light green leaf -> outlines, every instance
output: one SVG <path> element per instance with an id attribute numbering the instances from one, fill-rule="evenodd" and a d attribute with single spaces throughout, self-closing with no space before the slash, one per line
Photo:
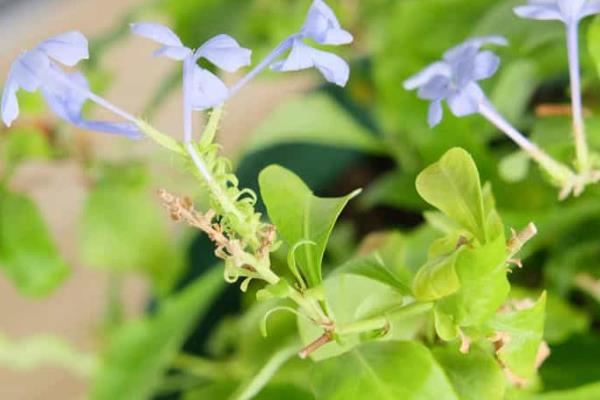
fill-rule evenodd
<path id="1" fill-rule="evenodd" d="M 483 244 L 487 241 L 482 193 L 480 183 L 479 173 L 472 158 L 464 149 L 455 148 L 450 150 L 436 163 L 425 169 L 417 178 L 416 186 L 419 193 L 426 201 L 443 212 L 470 232 Z"/>
<path id="2" fill-rule="evenodd" d="M 498 168 L 500 176 L 507 182 L 512 183 L 523 181 L 527 177 L 531 164 L 531 160 L 528 154 L 522 151 L 517 151 L 506 156 L 501 160 Z"/>
<path id="3" fill-rule="evenodd" d="M 358 190 L 344 197 L 338 198 L 324 198 L 316 197 L 301 179 L 290 171 L 276 165 L 265 168 L 261 173 L 259 179 L 262 197 L 266 205 L 270 219 L 275 225 L 278 231 L 290 246 L 305 240 L 311 241 L 315 245 L 304 245 L 299 247 L 296 252 L 296 259 L 299 268 L 309 287 L 318 286 L 322 280 L 321 265 L 327 242 L 334 225 L 346 204 L 361 192 Z"/>
<path id="4" fill-rule="evenodd" d="M 587 400 L 600 399 L 600 382 L 589 384 L 577 388 L 566 390 L 554 391 L 524 398 L 527 400 Z"/>
<path id="5" fill-rule="evenodd" d="M 434 310 L 434 321 L 435 329 L 437 334 L 442 340 L 447 341 L 453 341 L 459 336 L 460 332 L 459 327 L 456 326 L 451 316 L 440 310 L 438 306 Z"/>
<path id="6" fill-rule="evenodd" d="M 275 110 L 251 136 L 246 148 L 246 152 L 254 152 L 272 146 L 284 143 L 297 142 L 319 144 L 351 149 L 371 153 L 380 154 L 386 152 L 381 143 L 375 136 L 362 126 L 346 111 L 328 95 L 321 93 L 316 93 L 290 100 Z"/>
<path id="7" fill-rule="evenodd" d="M 544 317 L 546 301 L 545 292 L 533 307 L 527 309 L 498 314 L 488 325 L 496 331 L 508 334 L 508 339 L 498 351 L 498 356 L 502 363 L 516 375 L 521 378 L 526 379 L 530 379 L 536 374 L 536 360 L 539 348 L 543 338 Z"/>
<path id="8" fill-rule="evenodd" d="M 180 292 L 163 301 L 155 315 L 125 324 L 112 333 L 106 348 L 102 355 L 100 369 L 93 384 L 92 399 L 99 400 L 139 400 L 151 398 L 164 373 L 198 320 L 207 310 L 213 298 L 223 287 L 222 270 L 215 268 Z"/>
<path id="9" fill-rule="evenodd" d="M 473 249 L 465 247 L 458 256 L 455 266 L 460 283 L 460 290 L 454 294 L 439 301 L 439 305 L 444 312 L 452 316 L 459 326 L 473 326 L 481 323 L 493 315 L 506 299 L 510 290 L 510 285 L 507 278 L 506 260 L 508 256 L 504 239 L 501 235 L 493 242 L 481 247 Z"/>
<path id="10" fill-rule="evenodd" d="M 505 378 L 496 360 L 487 352 L 477 346 L 473 346 L 470 350 L 468 354 L 462 354 L 457 349 L 451 348 L 438 348 L 433 350 L 433 354 L 435 358 L 444 370 L 453 385 L 461 400 L 501 400 L 505 399 Z"/>
<path id="11" fill-rule="evenodd" d="M 5 337 L 0 335 L 0 365 L 9 368 L 17 370 L 29 371 L 44 366 L 58 366 L 76 374 L 86 377 L 90 376 L 95 372 L 97 360 L 93 356 L 81 353 L 75 349 L 68 343 L 57 337 L 46 335 L 41 335 L 27 338 L 23 340 L 16 341 L 12 341 Z"/>
<path id="12" fill-rule="evenodd" d="M 37 207 L 29 198 L 21 194 L 10 192 L 0 186 L 0 265 L 19 290 L 25 295 L 38 297 L 47 295 L 57 288 L 69 274 L 69 270 L 59 254 Z"/>
<path id="13" fill-rule="evenodd" d="M 87 200 L 81 222 L 81 245 L 82 257 L 87 265 L 98 268 L 120 271 L 135 270 L 145 273 L 161 293 L 165 293 L 173 284 L 182 266 L 182 259 L 169 234 L 164 211 L 147 186 L 145 172 L 140 165 L 108 167 L 103 171 L 104 175 L 92 190 Z"/>
<path id="14" fill-rule="evenodd" d="M 309 393 L 294 385 L 281 383 L 275 383 L 269 385 L 264 388 L 255 396 L 251 400 L 315 400 Z M 182 400 L 232 399 L 231 395 L 233 394 L 237 386 L 236 382 L 222 382 L 208 385 L 204 387 L 190 391 L 183 396 Z"/>
<path id="15" fill-rule="evenodd" d="M 420 301 L 430 301 L 439 299 L 451 295 L 460 289 L 460 282 L 456 270 L 456 262 L 462 249 L 462 247 L 451 254 L 433 259 L 427 262 L 418 272 L 412 284 L 412 288 L 415 298 Z"/>
<path id="16" fill-rule="evenodd" d="M 393 268 L 387 264 L 377 252 L 376 253 L 366 256 L 355 258 L 347 262 L 336 269 L 334 273 L 343 273 L 359 275 L 375 280 L 395 288 L 402 294 L 408 295 L 412 293 L 409 285 L 409 281 L 405 280 L 402 276 L 398 276 Z"/>
<path id="17" fill-rule="evenodd" d="M 316 399 L 321 400 L 373 399 L 384 400 L 424 400 L 428 399 L 445 400 L 458 400 L 459 398 L 445 374 L 428 349 L 418 342 L 388 342 L 366 344 L 342 356 L 315 364 L 313 368 L 312 381 Z"/>

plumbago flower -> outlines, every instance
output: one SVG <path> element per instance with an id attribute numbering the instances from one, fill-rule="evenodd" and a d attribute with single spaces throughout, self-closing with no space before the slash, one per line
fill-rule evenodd
<path id="1" fill-rule="evenodd" d="M 429 109 L 428 122 L 431 127 L 438 125 L 443 117 L 442 101 L 446 100 L 452 113 L 458 117 L 470 115 L 479 112 L 479 106 L 485 97 L 478 82 L 494 75 L 498 68 L 500 61 L 498 57 L 490 51 L 480 51 L 481 47 L 488 44 L 507 45 L 505 38 L 494 36 L 471 39 L 447 51 L 444 55 L 442 61 L 435 62 L 404 82 L 405 89 L 410 90 L 418 89 L 419 98 L 431 101 Z"/>
<path id="2" fill-rule="evenodd" d="M 30 92 L 41 91 L 47 103 L 54 113 L 64 120 L 84 129 L 123 135 L 132 138 L 139 138 L 142 134 L 133 123 L 119 123 L 87 120 L 82 117 L 82 109 L 85 102 L 89 99 L 94 101 L 114 112 L 124 118 L 131 121 L 136 119 L 91 92 L 87 81 L 81 73 L 66 73 L 59 67 L 58 63 L 71 67 L 76 65 L 80 61 L 88 58 L 88 46 L 87 39 L 80 32 L 71 31 L 51 38 L 41 43 L 33 49 L 23 53 L 12 64 L 4 88 L 1 105 L 1 113 L 3 122 L 10 127 L 19 114 L 19 106 L 16 94 L 21 89 Z"/>
<path id="3" fill-rule="evenodd" d="M 245 77 L 236 84 L 231 90 L 231 94 L 235 93 L 262 71 L 269 66 L 273 70 L 282 72 L 302 70 L 312 68 L 317 68 L 327 81 L 344 87 L 349 79 L 350 69 L 347 62 L 335 54 L 313 48 L 306 43 L 307 38 L 321 45 L 339 45 L 350 44 L 353 40 L 353 36 L 342 28 L 332 9 L 322 0 L 314 0 L 309 10 L 304 24 L 300 31 L 288 37 Z M 292 49 L 284 60 L 275 61 L 290 49 Z"/>
<path id="4" fill-rule="evenodd" d="M 566 28 L 568 57 L 569 63 L 573 117 L 573 133 L 577 154 L 577 166 L 581 174 L 587 174 L 590 168 L 589 153 L 585 131 L 581 93 L 579 50 L 578 25 L 583 18 L 600 13 L 600 0 L 530 0 L 527 5 L 515 7 L 514 11 L 520 17 L 539 20 L 558 20 L 563 22 Z"/>
<path id="5" fill-rule="evenodd" d="M 184 136 L 186 144 L 192 141 L 192 127 L 191 114 L 193 110 L 204 110 L 218 105 L 224 102 L 229 94 L 229 90 L 222 80 L 208 70 L 200 67 L 197 63 L 199 59 L 204 58 L 220 68 L 228 72 L 235 72 L 240 68 L 250 64 L 251 51 L 240 46 L 236 40 L 227 35 L 219 35 L 209 40 L 195 51 L 183 45 L 179 37 L 167 27 L 156 23 L 136 23 L 131 25 L 131 29 L 134 34 L 151 39 L 163 45 L 160 49 L 155 52 L 155 56 L 163 56 L 183 62 L 184 118 Z"/>
<path id="6" fill-rule="evenodd" d="M 522 17 L 541 20 L 558 20 L 562 21 L 566 24 L 576 24 L 582 19 L 600 12 L 600 1 L 596 0 L 529 0 L 527 5 L 519 6 L 514 9 L 516 14 Z"/>
<path id="7" fill-rule="evenodd" d="M 418 96 L 431 102 L 429 109 L 428 122 L 433 127 L 441 122 L 443 115 L 442 101 L 446 100 L 453 114 L 460 117 L 478 113 L 487 119 L 512 140 L 547 172 L 555 184 L 563 188 L 562 196 L 564 197 L 572 191 L 579 192 L 574 175 L 570 169 L 555 160 L 511 125 L 495 108 L 477 83 L 494 75 L 498 68 L 500 61 L 498 57 L 490 51 L 481 51 L 481 47 L 488 44 L 506 45 L 506 39 L 496 36 L 471 39 L 449 50 L 444 54 L 443 59 L 430 65 L 404 82 L 404 87 L 408 90 L 418 89 Z"/>

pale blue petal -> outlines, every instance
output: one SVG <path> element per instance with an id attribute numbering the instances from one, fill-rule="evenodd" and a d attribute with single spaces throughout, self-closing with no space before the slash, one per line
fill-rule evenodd
<path id="1" fill-rule="evenodd" d="M 585 18 L 592 15 L 600 14 L 600 1 L 590 1 L 582 8 L 580 18 Z"/>
<path id="2" fill-rule="evenodd" d="M 199 110 L 207 109 L 218 105 L 225 101 L 229 93 L 229 91 L 225 84 L 217 76 L 205 69 L 195 66 L 193 74 L 192 91 L 192 105 L 194 109 Z"/>
<path id="3" fill-rule="evenodd" d="M 540 20 L 559 20 L 564 21 L 564 18 L 557 4 L 541 4 L 537 5 L 533 4 L 531 5 L 527 5 L 515 7 L 514 11 L 517 16 L 524 18 Z"/>
<path id="4" fill-rule="evenodd" d="M 482 46 L 493 45 L 506 46 L 508 43 L 507 39 L 501 36 L 494 35 L 492 36 L 477 37 L 469 39 L 462 43 L 456 46 L 451 48 L 445 52 L 443 56 L 444 60 L 451 61 L 459 57 L 467 49 L 479 50 Z"/>
<path id="5" fill-rule="evenodd" d="M 186 47 L 176 46 L 164 46 L 158 50 L 154 52 L 154 56 L 158 57 L 162 56 L 170 58 L 179 61 L 183 60 L 192 54 L 190 49 Z"/>
<path id="6" fill-rule="evenodd" d="M 475 63 L 474 67 L 473 76 L 476 81 L 487 79 L 494 75 L 498 69 L 500 62 L 500 58 L 491 51 L 485 51 L 478 54 L 475 59 Z"/>
<path id="7" fill-rule="evenodd" d="M 166 46 L 183 47 L 182 42 L 176 34 L 166 26 L 156 23 L 134 23 L 130 25 L 132 33 L 153 40 Z"/>
<path id="8" fill-rule="evenodd" d="M 428 112 L 428 125 L 432 128 L 438 125 L 442 121 L 443 115 L 443 108 L 441 102 L 441 100 L 437 100 L 432 102 L 429 107 Z"/>
<path id="9" fill-rule="evenodd" d="M 404 81 L 403 85 L 406 90 L 413 90 L 425 84 L 429 81 L 436 76 L 444 76 L 449 77 L 451 72 L 448 64 L 444 62 L 440 61 L 432 64 L 428 66 L 423 70 Z"/>
<path id="10" fill-rule="evenodd" d="M 82 129 L 90 131 L 100 132 L 119 135 L 127 137 L 131 139 L 140 139 L 144 137 L 143 133 L 133 124 L 125 122 L 125 123 L 112 122 L 89 120 L 81 118 L 71 120 L 70 122 Z"/>
<path id="11" fill-rule="evenodd" d="M 11 126 L 13 121 L 18 117 L 19 113 L 19 107 L 17 98 L 16 94 L 19 88 L 19 87 L 15 80 L 11 78 L 10 73 L 7 80 L 5 83 L 2 97 L 1 106 L 1 111 L 2 119 L 4 123 L 7 127 Z"/>
<path id="12" fill-rule="evenodd" d="M 121 123 L 101 121 L 93 121 L 87 120 L 82 117 L 82 110 L 87 98 L 82 92 L 74 89 L 59 82 L 48 82 L 52 84 L 44 84 L 42 88 L 42 93 L 48 105 L 57 116 L 74 125 L 86 130 L 122 135 L 134 139 L 141 138 L 143 135 L 136 126 L 130 123 Z M 61 74 L 75 84 L 88 91 L 89 85 L 85 77 L 80 73 L 67 74 L 60 70 L 54 69 L 55 73 Z"/>
<path id="13" fill-rule="evenodd" d="M 283 72 L 292 71 L 297 71 L 314 67 L 315 65 L 312 56 L 313 49 L 301 42 L 296 40 L 287 58 L 282 61 L 274 63 L 271 67 L 272 70 Z"/>
<path id="14" fill-rule="evenodd" d="M 483 93 L 477 84 L 472 83 L 458 92 L 449 96 L 447 100 L 450 108 L 453 114 L 458 117 L 470 115 L 478 112 L 480 102 L 485 98 Z"/>
<path id="15" fill-rule="evenodd" d="M 346 31 L 342 29 L 340 24 L 332 9 L 322 0 L 315 0 L 310 8 L 302 30 L 302 34 L 311 38 L 320 44 L 335 45 L 339 45 L 351 43 L 353 39 L 352 35 Z"/>
<path id="16" fill-rule="evenodd" d="M 437 100 L 445 98 L 450 92 L 449 88 L 450 84 L 450 79 L 446 77 L 438 75 L 434 77 L 425 84 L 420 87 L 418 91 L 418 98 L 426 100 Z"/>
<path id="17" fill-rule="evenodd" d="M 352 43 L 354 39 L 350 33 L 345 30 L 341 29 L 331 29 L 327 30 L 323 39 L 322 44 L 329 45 L 342 45 Z"/>
<path id="18" fill-rule="evenodd" d="M 10 74 L 13 80 L 17 83 L 19 87 L 27 91 L 32 92 L 36 91 L 41 84 L 41 81 L 50 65 L 50 61 L 45 53 L 39 50 L 34 49 L 19 56 L 12 65 Z"/>
<path id="19" fill-rule="evenodd" d="M 89 58 L 88 46 L 88 42 L 85 36 L 81 33 L 77 31 L 70 31 L 51 38 L 39 44 L 37 49 L 39 49 L 55 60 L 67 66 L 74 66 L 81 60 Z"/>
<path id="20" fill-rule="evenodd" d="M 244 48 L 242 48 L 236 40 L 230 36 L 222 34 L 215 37 L 206 42 L 196 53 L 197 58 L 203 57 L 220 68 L 228 72 L 235 72 L 241 67 L 249 65 L 251 62 L 251 50 Z"/>
<path id="21" fill-rule="evenodd" d="M 349 67 L 345 60 L 335 54 L 315 49 L 299 41 L 295 41 L 291 51 L 286 59 L 276 63 L 271 66 L 273 70 L 282 72 L 291 71 L 297 71 L 315 67 L 322 73 L 325 79 L 340 86 L 345 86 L 349 78 L 350 71 Z"/>
<path id="22" fill-rule="evenodd" d="M 312 49 L 312 57 L 315 67 L 320 71 L 327 81 L 328 81 L 342 87 L 346 85 L 349 79 L 350 73 L 350 69 L 348 63 L 342 58 L 332 53 L 314 49 Z"/>
<path id="23" fill-rule="evenodd" d="M 577 23 L 580 18 L 580 15 L 584 5 L 588 0 L 558 0 L 558 6 L 566 21 L 573 22 Z"/>

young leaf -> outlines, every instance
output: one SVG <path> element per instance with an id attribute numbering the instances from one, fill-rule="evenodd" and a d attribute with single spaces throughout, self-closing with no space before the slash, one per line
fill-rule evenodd
<path id="1" fill-rule="evenodd" d="M 507 298 L 510 288 L 507 276 L 506 260 L 507 252 L 504 239 L 501 235 L 493 242 L 479 248 L 472 249 L 467 247 L 459 254 L 455 266 L 460 283 L 460 290 L 449 297 L 440 300 L 439 305 L 443 311 L 452 316 L 459 326 L 471 326 L 479 324 L 494 314 Z"/>
<path id="2" fill-rule="evenodd" d="M 117 399 L 138 400 L 150 398 L 160 381 L 161 376 L 166 370 L 199 318 L 206 312 L 214 296 L 221 290 L 223 285 L 222 272 L 220 268 L 215 268 L 181 291 L 164 301 L 155 315 L 128 323 L 118 328 L 111 336 L 107 347 L 102 356 L 100 368 L 93 385 L 91 398 L 95 400 L 113 400 Z"/>
<path id="3" fill-rule="evenodd" d="M 382 154 L 385 150 L 380 141 L 371 133 L 358 123 L 329 96 L 322 93 L 316 93 L 289 101 L 280 106 L 252 135 L 246 150 L 252 152 L 283 143 L 301 142 L 333 146 L 352 149 L 369 153 Z"/>
<path id="4" fill-rule="evenodd" d="M 545 292 L 533 307 L 497 315 L 488 325 L 497 332 L 508 335 L 502 346 L 498 351 L 499 358 L 506 367 L 511 370 L 514 374 L 523 379 L 530 379 L 536 374 L 536 362 L 539 349 L 543 339 L 544 316 L 546 300 Z"/>
<path id="5" fill-rule="evenodd" d="M 389 400 L 415 400 L 419 399 L 458 400 L 459 398 L 443 370 L 426 347 L 416 342 L 388 342 L 366 344 L 340 357 L 314 364 L 312 378 L 312 382 L 317 400 L 367 399 Z"/>
<path id="6" fill-rule="evenodd" d="M 462 249 L 462 247 L 451 254 L 433 259 L 426 263 L 418 272 L 412 284 L 412 288 L 415 298 L 420 301 L 430 301 L 451 295 L 460 289 L 460 282 L 456 270 L 456 261 Z"/>
<path id="7" fill-rule="evenodd" d="M 0 265 L 19 290 L 26 295 L 38 297 L 48 295 L 62 283 L 69 273 L 69 269 L 61 258 L 36 205 L 28 198 L 22 194 L 14 193 L 0 187 Z"/>
<path id="8" fill-rule="evenodd" d="M 461 400 L 501 400 L 505 399 L 505 378 L 496 360 L 487 352 L 477 346 L 473 346 L 470 350 L 468 354 L 462 354 L 457 349 L 451 348 L 438 348 L 433 350 L 433 355 L 438 362 L 444 369 L 446 374 L 452 383 Z"/>
<path id="9" fill-rule="evenodd" d="M 472 158 L 464 149 L 455 148 L 450 150 L 436 163 L 428 167 L 417 177 L 416 186 L 419 193 L 427 202 L 443 212 L 470 232 L 482 243 L 486 243 L 487 239 L 484 214 L 483 199 L 478 171 Z"/>
<path id="10" fill-rule="evenodd" d="M 378 253 L 377 253 L 366 256 L 360 257 L 350 260 L 341 266 L 335 269 L 335 273 L 344 273 L 362 276 L 375 280 L 395 288 L 402 294 L 408 295 L 411 294 L 410 283 L 401 276 L 398 276 L 394 270 L 386 263 Z"/>
<path id="11" fill-rule="evenodd" d="M 344 197 L 336 198 L 324 198 L 316 197 L 301 179 L 290 171 L 279 166 L 273 165 L 263 170 L 260 175 L 259 180 L 262 197 L 266 205 L 269 216 L 279 232 L 291 247 L 302 241 L 311 241 L 315 245 L 305 245 L 298 247 L 295 254 L 298 266 L 309 287 L 318 286 L 322 280 L 321 265 L 327 242 L 334 225 L 343 209 L 349 201 L 361 192 L 358 190 Z"/>

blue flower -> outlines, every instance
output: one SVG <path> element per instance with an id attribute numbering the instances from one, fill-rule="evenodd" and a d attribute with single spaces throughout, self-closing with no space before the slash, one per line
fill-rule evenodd
<path id="1" fill-rule="evenodd" d="M 61 70 L 57 63 L 69 66 L 74 66 L 80 61 L 88 58 L 88 45 L 87 40 L 80 32 L 71 31 L 66 33 L 53 37 L 41 43 L 35 48 L 20 55 L 11 66 L 2 96 L 1 108 L 2 120 L 9 128 L 19 114 L 19 106 L 16 94 L 21 89 L 30 92 L 41 91 L 50 108 L 61 118 L 83 129 L 119 134 L 134 138 L 142 136 L 133 124 L 85 120 L 81 115 L 83 106 L 86 100 L 96 97 L 90 90 L 86 80 L 80 73 L 68 74 Z"/>
<path id="2" fill-rule="evenodd" d="M 575 25 L 585 17 L 600 13 L 600 1 L 596 0 L 529 0 L 527 5 L 519 6 L 514 9 L 515 13 L 520 17 L 540 20 L 559 20 L 568 25 Z"/>
<path id="3" fill-rule="evenodd" d="M 350 70 L 347 62 L 340 57 L 332 53 L 319 50 L 307 45 L 303 40 L 309 38 L 321 45 L 341 45 L 351 43 L 353 39 L 352 35 L 341 28 L 340 24 L 331 8 L 322 0 L 314 0 L 300 33 L 292 36 L 289 40 L 292 49 L 286 59 L 272 64 L 271 69 L 278 71 L 296 71 L 315 67 L 322 73 L 325 79 L 340 86 L 345 86 L 349 78 Z"/>
<path id="4" fill-rule="evenodd" d="M 153 40 L 164 46 L 155 52 L 155 56 L 164 56 L 176 60 L 184 62 L 184 88 L 189 94 L 186 99 L 194 110 L 201 110 L 213 107 L 225 101 L 229 94 L 227 86 L 213 73 L 197 65 L 197 61 L 202 57 L 227 72 L 235 72 L 240 68 L 250 64 L 251 51 L 240 46 L 236 40 L 227 35 L 219 35 L 211 39 L 195 51 L 183 45 L 178 36 L 168 28 L 162 25 L 154 23 L 134 23 L 131 27 L 133 33 Z"/>
<path id="5" fill-rule="evenodd" d="M 488 44 L 506 45 L 506 40 L 501 37 L 491 36 L 471 39 L 449 50 L 444 54 L 443 59 L 430 65 L 420 72 L 404 82 L 405 89 L 410 90 L 418 89 L 418 97 L 431 102 L 429 109 L 428 118 L 429 125 L 432 127 L 440 123 L 443 117 L 442 101 L 446 100 L 452 113 L 459 117 L 477 113 L 480 103 L 486 98 L 477 82 L 495 75 L 501 60 L 491 51 L 480 51 L 481 47 Z"/>

